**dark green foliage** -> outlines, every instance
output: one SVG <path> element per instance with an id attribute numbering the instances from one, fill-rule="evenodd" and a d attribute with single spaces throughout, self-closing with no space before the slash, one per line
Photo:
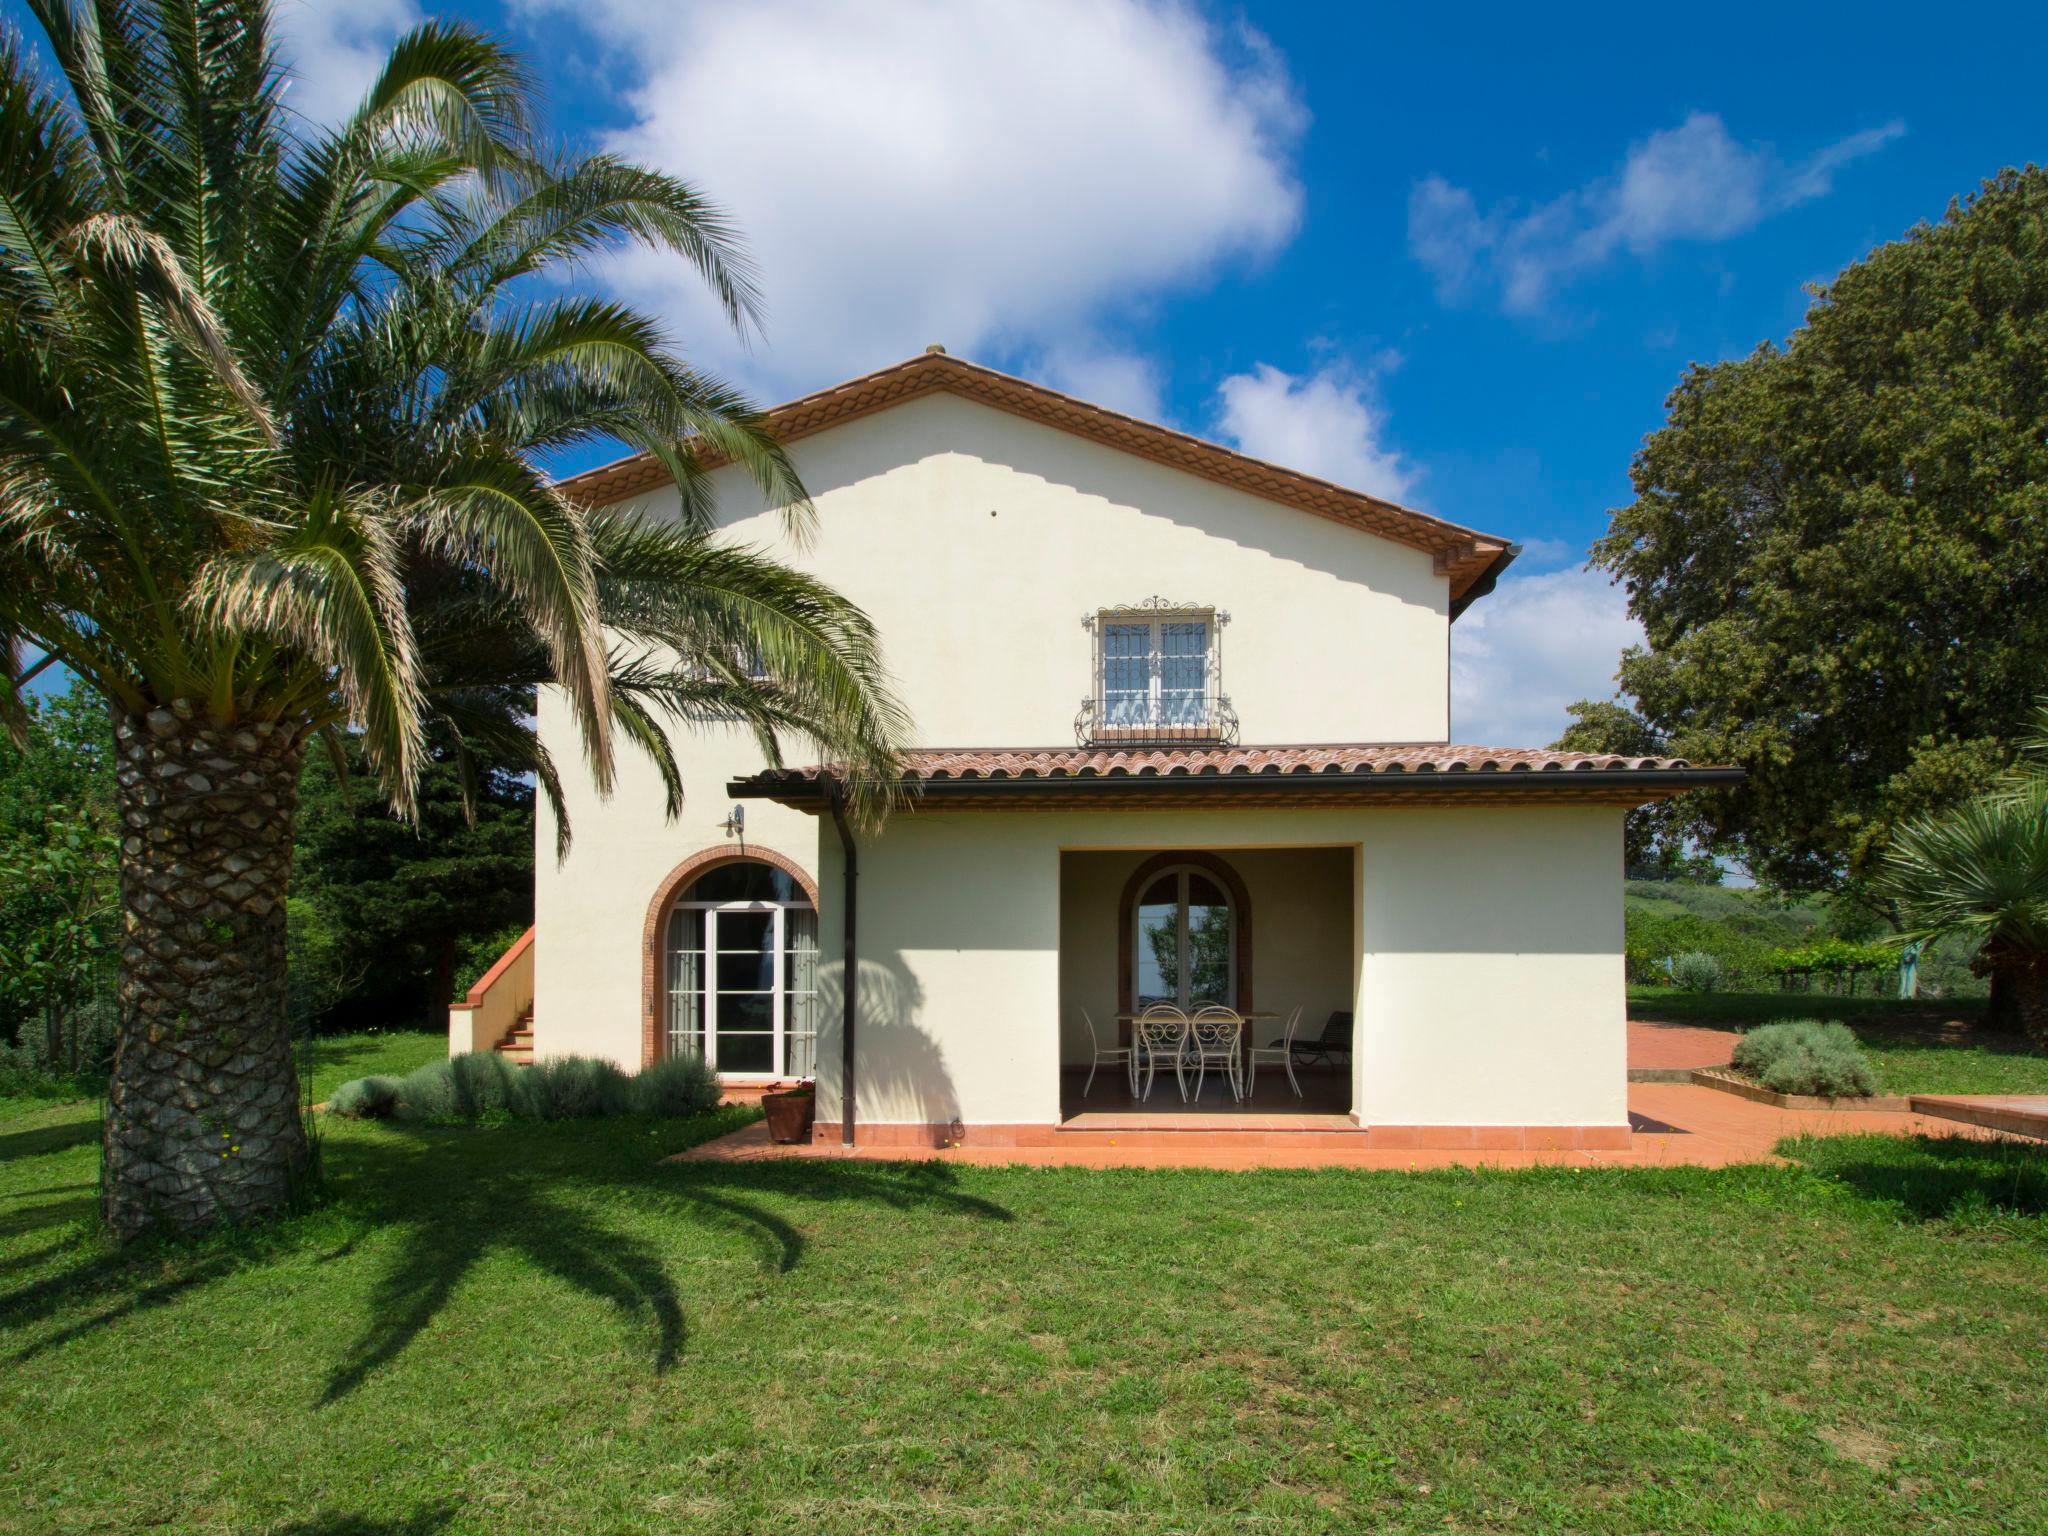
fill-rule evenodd
<path id="1" fill-rule="evenodd" d="M 524 933 L 530 923 L 516 921 L 494 931 L 477 933 L 463 938 L 458 945 L 458 956 L 452 983 L 452 999 L 462 998 Z"/>
<path id="2" fill-rule="evenodd" d="M 1624 580 L 1649 645 L 1623 659 L 1620 686 L 1655 732 L 1690 761 L 1739 763 L 1752 777 L 1742 790 L 1692 797 L 1708 843 L 1732 850 L 1759 879 L 1786 889 L 1822 889 L 1867 880 L 1900 820 L 1951 805 L 1988 784 L 2009 760 L 2048 662 L 2048 283 L 2048 172 L 2004 171 L 1944 217 L 1868 254 L 1821 292 L 1789 344 L 1688 372 L 1668 400 L 1669 423 L 1649 439 L 1631 469 L 1637 500 L 1616 512 L 1594 560 Z"/>
<path id="3" fill-rule="evenodd" d="M 28 699 L 23 740 L 18 744 L 0 731 L 0 1046 L 16 1049 L 19 1070 L 49 1071 L 61 1076 L 102 1071 L 112 1040 L 114 967 L 119 926 L 111 725 L 104 703 L 76 681 L 66 693 Z"/>
<path id="4" fill-rule="evenodd" d="M 347 994 L 326 1011 L 325 1027 L 343 1029 L 408 1022 L 445 1027 L 447 1005 L 467 987 L 461 975 L 466 956 L 524 930 L 532 918 L 533 791 L 509 775 L 486 773 L 475 784 L 473 819 L 465 813 L 460 777 L 453 763 L 433 756 L 423 768 L 416 796 L 417 822 L 410 825 L 393 817 L 364 776 L 343 785 L 325 753 L 311 756 L 304 774 L 295 854 L 294 891 L 314 905 L 339 941 L 338 964 L 353 978 Z M 477 974 L 503 951 L 498 943 Z"/>
<path id="5" fill-rule="evenodd" d="M 1775 1092 L 1800 1095 L 1868 1097 L 1876 1091 L 1876 1077 L 1855 1035 L 1845 1023 L 1800 1019 L 1764 1025 L 1745 1034 L 1733 1050 L 1734 1067 Z"/>
<path id="6" fill-rule="evenodd" d="M 1722 878 L 1722 868 L 1710 851 L 1699 845 L 1711 832 L 1700 819 L 1691 796 L 1683 795 L 1629 811 L 1625 819 L 1624 864 L 1628 880 L 1681 881 L 1693 884 L 1717 884 Z M 1674 755 L 1670 739 L 1621 702 L 1582 700 L 1567 707 L 1573 722 L 1552 745 L 1555 750 L 1636 757 L 1664 757 Z"/>
<path id="7" fill-rule="evenodd" d="M 475 1052 L 426 1063 L 399 1079 L 378 1076 L 342 1084 L 328 1099 L 332 1112 L 356 1118 L 386 1118 L 423 1123 L 508 1119 L 538 1121 L 593 1119 L 621 1116 L 680 1117 L 701 1113 L 717 1106 L 722 1093 L 715 1075 L 698 1057 L 674 1058 L 630 1076 L 607 1060 L 571 1056 L 548 1058 L 522 1068 L 493 1052 Z"/>

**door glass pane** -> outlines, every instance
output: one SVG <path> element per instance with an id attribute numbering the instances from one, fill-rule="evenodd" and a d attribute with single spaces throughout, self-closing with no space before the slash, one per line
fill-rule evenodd
<path id="1" fill-rule="evenodd" d="M 767 1033 L 731 1033 L 722 1027 L 718 1039 L 718 1069 L 721 1073 L 766 1074 L 773 1072 L 773 1036 Z M 721 1002 L 721 1017 L 725 1010 Z"/>
<path id="2" fill-rule="evenodd" d="M 1180 993 L 1178 880 L 1170 877 L 1155 884 L 1138 907 L 1135 951 L 1136 967 L 1136 1005 L 1141 1008 L 1154 1001 L 1178 1002 Z"/>
<path id="3" fill-rule="evenodd" d="M 725 903 L 752 901 L 790 902 L 808 900 L 808 896 L 790 875 L 776 867 L 755 861 L 742 861 L 717 866 L 698 878 L 679 899 L 692 902 Z"/>
<path id="4" fill-rule="evenodd" d="M 783 1074 L 788 1077 L 811 1078 L 815 1071 L 817 914 L 810 909 L 790 909 L 784 913 L 785 942 L 784 973 L 784 1028 Z"/>
<path id="5" fill-rule="evenodd" d="M 758 953 L 769 949 L 773 941 L 774 913 L 769 911 L 720 911 L 716 925 L 717 947 L 720 953 Z"/>
<path id="6" fill-rule="evenodd" d="M 703 947 L 705 914 L 700 910 L 677 909 L 672 913 L 668 927 L 666 1045 L 668 1056 L 701 1055 L 704 1049 L 703 1026 Z"/>
<path id="7" fill-rule="evenodd" d="M 1190 902 L 1187 914 L 1189 982 L 1189 1002 L 1196 1005 L 1211 1002 L 1232 1005 L 1234 1001 L 1230 994 L 1230 924 L 1228 907 L 1220 902 L 1196 904 L 1193 891 L 1196 881 L 1190 880 Z"/>
<path id="8" fill-rule="evenodd" d="M 775 987 L 775 956 L 767 952 L 739 953 L 721 952 L 716 958 L 717 984 L 720 992 L 770 992 Z"/>

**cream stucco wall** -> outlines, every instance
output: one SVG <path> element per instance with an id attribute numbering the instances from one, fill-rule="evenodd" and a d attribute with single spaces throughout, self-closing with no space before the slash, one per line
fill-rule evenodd
<path id="1" fill-rule="evenodd" d="M 920 745 L 1069 746 L 1076 711 L 1089 688 L 1093 644 L 1083 614 L 1156 596 L 1226 610 L 1221 671 L 1248 742 L 1443 741 L 1447 730 L 1448 588 L 1426 554 L 947 395 L 926 397 L 798 441 L 791 450 L 818 509 L 814 536 L 800 545 L 735 469 L 714 476 L 724 537 L 763 546 L 839 588 L 875 619 Z M 635 1066 L 640 1050 L 642 931 L 648 903 L 667 872 L 693 851 L 727 842 L 725 782 L 762 766 L 750 739 L 726 729 L 689 734 L 677 742 L 689 803 L 679 822 L 664 819 L 658 778 L 630 749 L 621 749 L 616 792 L 597 797 L 561 704 L 545 694 L 538 709 L 542 735 L 560 767 L 576 841 L 566 863 L 556 864 L 554 821 L 543 812 L 537 823 L 536 1045 L 540 1054 L 601 1054 Z M 747 805 L 747 840 L 816 870 L 820 830 L 811 818 L 759 801 Z M 672 491 L 633 504 L 650 517 L 674 516 Z"/>
<path id="2" fill-rule="evenodd" d="M 1300 968 L 1321 979 L 1338 970 L 1356 979 L 1355 1110 L 1365 1125 L 1621 1126 L 1626 1122 L 1619 811 L 1611 809 L 1506 809 L 922 814 L 899 818 L 861 857 L 858 1117 L 866 1124 L 1043 1124 L 1057 1120 L 1061 1017 L 1071 998 L 1115 983 L 1101 972 L 1099 942 L 1073 931 L 1093 898 L 1062 872 L 1128 866 L 1145 852 L 1176 847 L 1215 850 L 1242 868 L 1280 867 L 1301 849 L 1340 850 L 1347 880 L 1317 880 L 1340 905 L 1317 928 L 1326 949 Z M 838 1119 L 837 1028 L 842 955 L 837 922 L 826 920 L 822 941 L 828 999 L 820 1057 L 820 1119 Z M 1295 937 L 1276 923 L 1270 964 L 1284 966 Z M 1062 909 L 1078 964 L 1062 976 Z M 838 857 L 825 847 L 824 890 L 836 890 Z M 1255 926 L 1254 972 L 1270 966 Z M 1327 852 L 1312 861 L 1335 875 Z"/>

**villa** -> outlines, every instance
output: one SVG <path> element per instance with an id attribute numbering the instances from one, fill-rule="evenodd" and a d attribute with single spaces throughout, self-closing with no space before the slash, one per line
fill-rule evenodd
<path id="1" fill-rule="evenodd" d="M 731 1085 L 816 1080 L 817 1138 L 895 1145 L 1041 1145 L 1063 1135 L 1216 1129 L 1357 1138 L 1372 1146 L 1627 1147 L 1621 828 L 1630 807 L 1741 775 L 1683 762 L 1450 745 L 1450 625 L 1488 593 L 1517 552 L 1508 542 L 932 351 L 773 412 L 817 509 L 816 534 L 800 548 L 738 468 L 715 471 L 722 536 L 761 545 L 839 589 L 874 618 L 920 744 L 903 761 L 903 807 L 870 839 L 846 825 L 834 775 L 817 765 L 768 766 L 743 730 L 712 728 L 677 741 L 689 802 L 671 821 L 654 770 L 627 753 L 611 798 L 565 774 L 575 844 L 560 863 L 546 806 L 537 819 L 536 927 L 452 1015 L 451 1046 L 606 1056 L 631 1069 L 678 1052 L 700 1052 Z M 1158 1003 L 1230 1009 L 1244 1022 L 1200 1074 L 1129 1051 L 1138 1014 Z M 677 515 L 677 494 L 653 461 L 633 457 L 568 481 L 576 496 L 658 519 Z M 541 733 L 564 763 L 579 755 L 560 702 L 542 697 Z"/>

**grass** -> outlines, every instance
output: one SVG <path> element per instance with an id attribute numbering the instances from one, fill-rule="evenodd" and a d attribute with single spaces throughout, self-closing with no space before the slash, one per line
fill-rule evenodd
<path id="1" fill-rule="evenodd" d="M 2030 1048 L 2023 1040 L 1986 1036 L 1973 1027 L 1981 1020 L 1983 1004 L 1980 1000 L 1901 1004 L 1895 1000 L 1778 992 L 1690 994 L 1668 988 L 1631 986 L 1628 990 L 1630 1018 L 1743 1029 L 1784 1019 L 1815 1018 L 1844 1022 L 1857 1034 L 1878 1076 L 1878 1094 L 2048 1094 L 2048 1056 Z"/>
<path id="2" fill-rule="evenodd" d="M 95 1168 L 88 1107 L 43 1107 L 0 1135 L 0 1530 L 315 1532 L 1252 1532 L 2033 1531 L 2048 1493 L 2048 1441 L 2039 1433 L 2048 1343 L 2048 1247 L 1978 1218 L 2014 1189 L 2037 1217 L 2039 1185 L 1909 1144 L 1801 1147 L 1812 1168 L 1372 1173 L 1043 1170 L 821 1162 L 731 1166 L 664 1163 L 664 1155 L 745 1117 L 465 1128 L 329 1127 L 330 1205 L 265 1231 L 115 1256 L 88 1230 Z"/>
<path id="3" fill-rule="evenodd" d="M 316 1038 L 313 1045 L 312 1091 L 314 1103 L 323 1103 L 337 1086 L 350 1079 L 374 1075 L 402 1076 L 420 1066 L 447 1057 L 448 1039 L 444 1032 L 393 1030 L 375 1031 Z"/>

